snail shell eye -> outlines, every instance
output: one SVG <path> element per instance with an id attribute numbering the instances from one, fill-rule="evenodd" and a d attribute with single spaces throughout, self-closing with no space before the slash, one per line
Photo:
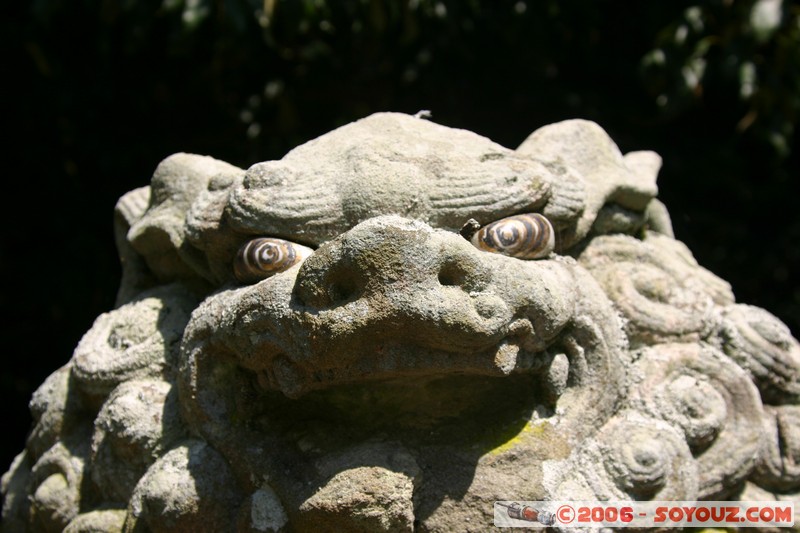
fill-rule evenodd
<path id="1" fill-rule="evenodd" d="M 518 215 L 498 220 L 483 227 L 473 235 L 471 241 L 473 245 L 482 250 L 524 259 L 534 259 L 544 257 L 551 253 L 554 248 L 554 230 L 550 222 L 543 215 L 536 213 Z"/>
<path id="2" fill-rule="evenodd" d="M 234 262 L 234 274 L 239 281 L 246 283 L 252 283 L 266 278 L 283 271 L 302 261 L 313 252 L 310 248 L 281 239 L 269 238 L 255 238 L 245 243 L 239 250 Z"/>

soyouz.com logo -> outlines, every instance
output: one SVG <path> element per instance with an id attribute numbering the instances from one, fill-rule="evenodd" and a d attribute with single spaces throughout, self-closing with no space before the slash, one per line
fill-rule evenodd
<path id="1" fill-rule="evenodd" d="M 614 528 L 631 527 L 643 528 L 656 527 L 788 527 L 794 526 L 794 502 L 778 501 L 650 501 L 646 502 L 632 501 L 605 502 L 599 501 L 523 501 L 504 500 L 494 502 L 494 525 L 498 527 L 514 527 L 537 528 L 554 527 L 563 528 L 610 527 Z"/>

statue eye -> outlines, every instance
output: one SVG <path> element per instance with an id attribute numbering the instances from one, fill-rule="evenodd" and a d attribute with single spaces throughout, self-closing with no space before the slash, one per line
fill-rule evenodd
<path id="1" fill-rule="evenodd" d="M 312 249 L 289 241 L 273 238 L 256 238 L 247 242 L 239 249 L 234 262 L 234 274 L 239 281 L 246 283 L 253 283 L 283 271 L 302 261 L 313 253 Z"/>
<path id="2" fill-rule="evenodd" d="M 515 215 L 491 223 L 481 228 L 472 236 L 471 241 L 473 245 L 482 250 L 524 259 L 535 259 L 544 257 L 550 254 L 554 248 L 554 230 L 550 222 L 543 215 L 536 213 Z"/>

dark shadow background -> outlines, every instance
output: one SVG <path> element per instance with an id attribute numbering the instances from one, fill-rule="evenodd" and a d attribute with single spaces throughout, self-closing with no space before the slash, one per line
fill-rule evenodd
<path id="1" fill-rule="evenodd" d="M 652 148 L 664 157 L 659 194 L 671 211 L 677 237 L 690 246 L 700 263 L 731 282 L 738 300 L 768 308 L 800 335 L 800 233 L 797 138 L 793 134 L 800 108 L 800 15 L 796 4 L 771 0 L 686 2 L 425 0 L 162 0 L 36 0 L 3 7 L 2 28 L 4 206 L 0 231 L 2 334 L 5 355 L 0 387 L 5 414 L 0 471 L 23 446 L 30 421 L 26 402 L 46 376 L 69 359 L 76 344 L 98 314 L 112 308 L 120 274 L 112 233 L 112 207 L 123 192 L 146 184 L 159 161 L 177 150 L 206 154 L 245 167 L 260 160 L 277 159 L 296 145 L 371 112 L 432 110 L 435 122 L 474 131 L 513 148 L 535 129 L 550 122 L 579 117 L 599 122 L 624 151 Z"/>

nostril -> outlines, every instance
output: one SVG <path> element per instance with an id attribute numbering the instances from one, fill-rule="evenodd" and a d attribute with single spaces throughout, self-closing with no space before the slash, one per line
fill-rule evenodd
<path id="1" fill-rule="evenodd" d="M 362 278 L 352 269 L 344 267 L 334 267 L 333 269 L 325 270 L 308 269 L 299 276 L 295 291 L 298 301 L 303 305 L 314 308 L 321 309 L 338 306 L 357 299 L 363 290 Z"/>
<path id="2" fill-rule="evenodd" d="M 459 287 L 463 286 L 467 278 L 467 274 L 464 268 L 457 263 L 451 262 L 443 264 L 439 271 L 438 278 L 439 283 L 443 286 L 454 286 Z"/>
<path id="3" fill-rule="evenodd" d="M 489 277 L 484 268 L 465 257 L 451 257 L 444 260 L 439 268 L 438 277 L 439 285 L 444 286 L 457 287 L 467 292 L 480 291 L 485 287 Z"/>
<path id="4" fill-rule="evenodd" d="M 470 293 L 483 291 L 490 282 L 492 277 L 491 270 L 479 260 L 467 253 L 463 253 L 459 250 L 451 250 L 444 247 L 440 257 L 438 277 L 439 283 L 442 287 L 457 287 L 465 292 Z"/>
<path id="5" fill-rule="evenodd" d="M 334 279 L 330 280 L 328 290 L 329 301 L 331 305 L 339 305 L 355 299 L 359 289 L 357 284 L 352 277 L 338 276 Z"/>

